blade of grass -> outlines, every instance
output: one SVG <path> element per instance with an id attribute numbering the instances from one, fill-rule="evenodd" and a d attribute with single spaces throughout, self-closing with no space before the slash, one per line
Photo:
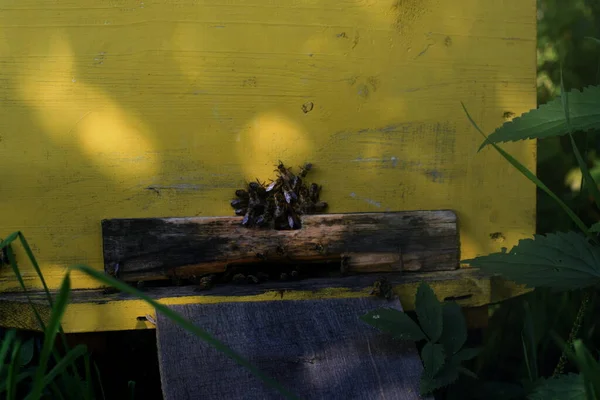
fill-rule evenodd
<path id="1" fill-rule="evenodd" d="M 526 301 L 524 304 L 525 309 L 523 329 L 521 335 L 523 351 L 527 369 L 529 374 L 530 382 L 536 382 L 539 376 L 537 361 L 536 343 L 531 312 L 529 305 Z"/>
<path id="2" fill-rule="evenodd" d="M 21 274 L 18 266 L 16 260 L 14 253 L 10 244 L 14 239 L 10 240 L 10 235 L 5 241 L 0 244 L 0 249 L 6 247 L 6 251 L 9 262 L 12 269 L 27 299 L 30 306 L 39 325 L 42 330 L 45 330 L 45 325 L 30 296 Z"/>
<path id="3" fill-rule="evenodd" d="M 19 230 L 18 236 L 23 247 L 29 259 L 41 282 L 49 304 L 52 308 L 53 304 L 52 297 L 38 263 L 30 247 L 23 234 Z"/>
<path id="4" fill-rule="evenodd" d="M 34 385 L 32 391 L 26 399 L 36 400 L 40 396 L 44 383 L 43 377 L 46 372 L 48 361 L 53 348 L 54 348 L 55 339 L 59 329 L 60 322 L 67 306 L 70 293 L 70 275 L 68 271 L 64 278 L 55 304 L 54 304 L 48 325 L 44 333 L 44 341 L 40 356 L 39 365 L 34 378 Z"/>
<path id="5" fill-rule="evenodd" d="M 17 376 L 15 381 L 17 385 L 24 380 L 33 376 L 34 375 L 30 372 L 22 372 L 17 375 Z M 7 381 L 3 381 L 5 382 L 0 382 L 0 393 L 2 393 L 7 390 Z"/>
<path id="6" fill-rule="evenodd" d="M 4 242 L 0 244 L 0 251 L 3 247 L 7 246 L 8 251 L 12 251 L 12 247 L 9 246 L 18 239 L 23 247 L 33 267 L 41 282 L 45 292 L 49 306 L 53 306 L 52 296 L 51 295 L 43 274 L 35 257 L 25 237 L 20 230 L 11 234 Z M 15 259 L 14 265 L 11 261 L 11 265 L 23 291 L 24 291 L 28 300 L 30 306 L 34 313 L 42 330 L 46 329 L 45 325 L 34 304 L 30 298 L 22 276 Z M 80 378 L 79 373 L 75 367 L 73 366 L 71 370 L 72 374 L 77 378 L 77 381 L 80 386 L 79 391 L 80 393 L 85 391 Z M 65 351 L 69 351 L 69 346 L 65 335 L 61 325 L 59 325 L 59 330 L 61 338 Z M 53 348 L 52 352 L 54 360 L 58 363 L 60 360 L 60 356 L 57 351 Z M 14 251 L 13 253 L 13 260 L 14 258 Z M 9 254 L 9 260 L 11 259 Z"/>
<path id="7" fill-rule="evenodd" d="M 41 390 L 42 390 L 54 380 L 59 374 L 63 373 L 66 368 L 70 365 L 73 365 L 76 359 L 84 355 L 87 351 L 87 347 L 84 345 L 77 345 L 64 356 L 54 367 L 47 375 L 43 377 L 42 381 Z"/>
<path id="8" fill-rule="evenodd" d="M 135 381 L 128 381 L 129 399 L 130 400 L 134 400 L 135 398 L 135 388 L 136 384 Z"/>
<path id="9" fill-rule="evenodd" d="M 54 383 L 53 382 L 50 386 L 50 389 L 53 394 L 53 399 L 62 400 L 66 400 L 64 396 L 57 385 Z"/>
<path id="10" fill-rule="evenodd" d="M 1 375 L 5 364 L 5 360 L 9 350 L 11 347 L 16 337 L 16 332 L 13 328 L 6 333 L 2 342 L 2 346 L 0 349 L 0 377 Z"/>
<path id="11" fill-rule="evenodd" d="M 94 361 L 94 368 L 98 382 L 100 390 L 100 392 L 102 400 L 106 400 L 104 389 L 103 387 L 101 375 L 98 367 L 96 363 Z"/>
<path id="12" fill-rule="evenodd" d="M 594 200 L 598 208 L 600 208 L 600 191 L 597 184 L 591 174 L 584 159 L 581 154 L 577 146 L 573 136 L 573 131 L 570 119 L 570 112 L 568 102 L 568 93 L 565 91 L 562 70 L 562 65 L 560 71 L 561 100 L 568 130 L 569 130 L 569 138 L 580 169 L 582 173 L 582 179 L 584 180 L 586 188 L 588 189 Z"/>
<path id="13" fill-rule="evenodd" d="M 11 360 L 8 368 L 8 372 L 6 380 L 7 384 L 7 400 L 16 400 L 17 388 L 17 377 L 20 366 L 19 360 L 21 344 L 21 340 L 17 340 L 13 348 Z"/>
<path id="14" fill-rule="evenodd" d="M 298 397 L 291 393 L 276 381 L 262 372 L 230 348 L 207 332 L 196 326 L 174 311 L 151 298 L 144 293 L 120 281 L 84 265 L 78 265 L 70 268 L 84 273 L 107 285 L 111 286 L 122 292 L 128 293 L 137 297 L 143 300 L 184 329 L 206 342 L 232 359 L 240 365 L 248 369 L 251 373 L 276 390 L 288 399 L 298 399 Z"/>
<path id="15" fill-rule="evenodd" d="M 87 400 L 93 400 L 93 383 L 91 373 L 91 368 L 90 363 L 91 365 L 89 354 L 87 351 L 84 355 L 84 362 L 86 389 L 84 398 Z"/>
<path id="16" fill-rule="evenodd" d="M 507 161 L 527 178 L 554 200 L 567 214 L 583 233 L 589 235 L 587 227 L 579 217 L 535 175 L 517 160 L 497 145 L 497 144 L 490 141 L 487 136 L 477 125 L 468 112 L 463 102 L 461 104 L 470 122 L 480 134 L 484 137 L 486 141 L 494 147 Z"/>
<path id="17" fill-rule="evenodd" d="M 574 340 L 572 346 L 573 348 L 558 335 L 554 332 L 550 332 L 550 334 L 554 340 L 562 350 L 577 366 L 583 377 L 586 391 L 586 399 L 600 399 L 600 364 L 592 356 L 583 344 L 580 339 Z"/>

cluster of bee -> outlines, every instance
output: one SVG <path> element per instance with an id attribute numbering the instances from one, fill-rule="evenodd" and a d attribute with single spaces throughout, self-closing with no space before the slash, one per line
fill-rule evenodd
<path id="1" fill-rule="evenodd" d="M 314 182 L 308 186 L 303 181 L 307 174 L 312 168 L 312 164 L 307 163 L 302 166 L 299 173 L 295 174 L 279 160 L 276 171 L 278 177 L 268 184 L 258 181 L 250 182 L 247 189 L 240 189 L 235 191 L 236 199 L 230 201 L 236 215 L 243 216 L 242 225 L 248 227 L 273 227 L 278 230 L 297 229 L 301 227 L 300 215 L 323 212 L 327 207 L 327 203 L 320 201 L 319 198 L 321 187 Z"/>

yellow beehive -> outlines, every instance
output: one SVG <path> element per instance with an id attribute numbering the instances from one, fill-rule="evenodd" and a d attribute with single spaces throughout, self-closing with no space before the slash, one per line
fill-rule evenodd
<path id="1" fill-rule="evenodd" d="M 535 107 L 536 5 L 534 0 L 281 0 L 155 0 L 61 1 L 22 0 L 2 5 L 0 53 L 0 143 L 2 236 L 21 229 L 29 240 L 51 288 L 57 289 L 68 266 L 79 262 L 103 269 L 101 220 L 107 218 L 232 215 L 227 200 L 244 181 L 272 175 L 273 165 L 280 159 L 291 165 L 314 162 L 314 179 L 324 185 L 323 197 L 330 203 L 330 212 L 345 212 L 430 209 L 454 209 L 458 214 L 463 259 L 509 247 L 535 231 L 535 188 L 489 147 L 477 154 L 482 138 L 470 125 L 461 108 L 461 100 L 486 132 L 502 124 L 506 115 L 519 114 Z M 65 331 L 89 331 L 146 328 L 136 317 L 152 311 L 144 302 L 134 300 L 105 302 L 93 297 L 70 306 L 64 320 Z M 437 291 L 450 295 L 459 287 L 472 284 L 484 293 L 461 303 L 469 307 L 514 294 L 516 289 L 505 285 L 496 296 L 488 280 L 458 280 L 433 285 Z M 0 326 L 33 326 L 25 305 L 7 301 L 0 302 Z M 535 145 L 532 141 L 505 145 L 506 149 L 532 170 L 535 166 Z M 27 284 L 35 290 L 41 287 L 21 248 L 15 247 Z M 8 267 L 0 271 L 0 292 L 19 291 L 19 287 Z M 98 283 L 85 275 L 72 274 L 74 289 L 98 289 Z M 162 300 L 170 304 L 223 299 L 186 296 Z M 416 284 L 409 284 L 400 296 L 409 309 Z M 340 296 L 333 290 L 328 293 L 300 293 L 296 296 Z M 272 298 L 266 295 L 236 301 Z"/>

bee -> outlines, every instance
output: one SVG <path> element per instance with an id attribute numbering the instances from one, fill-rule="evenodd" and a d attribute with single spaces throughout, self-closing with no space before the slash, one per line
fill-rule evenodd
<path id="1" fill-rule="evenodd" d="M 349 267 L 349 257 L 345 255 L 342 255 L 340 266 L 340 271 L 342 276 L 343 276 L 347 275 Z"/>
<path id="2" fill-rule="evenodd" d="M 269 275 L 267 273 L 263 272 L 258 272 L 256 276 L 259 280 L 260 281 L 265 281 L 269 280 Z"/>
<path id="3" fill-rule="evenodd" d="M 260 282 L 260 281 L 256 276 L 252 275 L 248 275 L 247 278 L 247 282 L 249 283 L 256 284 Z"/>
<path id="4" fill-rule="evenodd" d="M 387 299 L 387 300 L 391 300 L 394 295 L 393 287 L 389 281 L 385 278 L 379 278 L 374 282 L 373 287 L 370 294 Z"/>
<path id="5" fill-rule="evenodd" d="M 248 205 L 248 200 L 239 199 L 235 199 L 230 202 L 231 207 L 235 209 L 238 209 Z"/>
<path id="6" fill-rule="evenodd" d="M 198 286 L 199 291 L 200 290 L 207 290 L 213 287 L 216 276 L 213 274 L 209 275 L 207 275 L 200 278 Z"/>
<path id="7" fill-rule="evenodd" d="M 283 183 L 281 178 L 277 178 L 276 180 L 271 182 L 265 189 L 266 192 L 268 193 L 272 191 L 278 191 L 281 187 L 282 183 Z"/>
<path id="8" fill-rule="evenodd" d="M 325 202 L 319 202 L 314 204 L 314 211 L 317 212 L 323 212 L 328 206 L 329 205 Z"/>
<path id="9" fill-rule="evenodd" d="M 299 175 L 301 178 L 305 178 L 307 174 L 312 168 L 312 164 L 310 163 L 305 163 L 304 165 L 300 167 L 300 170 Z"/>
<path id="10" fill-rule="evenodd" d="M 235 283 L 242 283 L 247 282 L 247 279 L 245 275 L 241 273 L 237 273 L 239 274 L 235 274 L 232 278 L 232 281 Z"/>
<path id="11" fill-rule="evenodd" d="M 294 210 L 290 207 L 288 207 L 288 216 L 287 214 L 288 225 L 290 229 L 298 229 L 301 227 L 301 223 L 300 219 Z"/>
<path id="12" fill-rule="evenodd" d="M 314 203 L 317 203 L 319 200 L 319 198 L 321 187 L 315 183 L 312 183 L 309 188 L 308 191 L 310 200 Z"/>
<path id="13" fill-rule="evenodd" d="M 243 189 L 239 189 L 235 191 L 235 193 L 236 197 L 247 200 L 249 199 L 249 195 L 247 191 Z"/>
<path id="14" fill-rule="evenodd" d="M 242 216 L 246 214 L 248 209 L 246 208 L 239 208 L 241 209 L 236 209 L 234 212 L 236 216 Z"/>

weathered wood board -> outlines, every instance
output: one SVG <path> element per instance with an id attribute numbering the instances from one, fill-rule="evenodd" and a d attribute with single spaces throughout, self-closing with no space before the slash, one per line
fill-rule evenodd
<path id="1" fill-rule="evenodd" d="M 465 258 L 509 247 L 535 231 L 535 188 L 490 148 L 476 153 L 482 138 L 469 124 L 459 104 L 462 100 L 483 130 L 490 131 L 504 122 L 508 111 L 518 115 L 536 106 L 536 5 L 534 0 L 389 0 L 356 2 L 352 0 L 283 0 L 276 5 L 268 0 L 213 2 L 206 0 L 113 0 L 102 2 L 87 0 L 22 0 L 3 4 L 0 13 L 0 101 L 0 208 L 3 236 L 20 229 L 28 238 L 51 288 L 58 289 L 66 267 L 81 262 L 103 270 L 101 219 L 231 216 L 228 200 L 246 181 L 271 178 L 277 159 L 295 167 L 309 160 L 315 165 L 310 178 L 323 185 L 322 198 L 330 204 L 330 213 L 453 209 L 460 220 L 461 256 Z M 71 330 L 101 329 L 106 308 L 80 305 Z M 512 143 L 503 147 L 531 169 L 535 167 L 535 142 Z M 21 248 L 16 248 L 26 283 L 34 289 L 42 287 Z M 0 269 L 0 292 L 20 290 L 9 268 Z M 83 290 L 97 290 L 99 282 L 80 274 L 72 274 L 72 287 Z M 131 306 L 111 305 L 112 313 L 133 313 Z M 129 315 L 109 317 L 128 326 Z"/>
<path id="2" fill-rule="evenodd" d="M 456 216 L 451 210 L 402 212 L 307 215 L 302 217 L 302 228 L 298 230 L 250 229 L 240 225 L 241 217 L 214 217 L 143 219 L 112 219 L 102 221 L 105 271 L 126 281 L 166 279 L 171 276 L 185 276 L 224 272 L 228 265 L 263 262 L 282 263 L 308 261 L 319 261 L 348 259 L 348 268 L 353 271 L 369 267 L 360 261 L 360 255 L 370 256 L 370 264 L 375 267 L 388 266 L 390 271 L 428 271 L 451 270 L 459 267 L 459 243 Z M 383 256 L 377 261 L 377 255 L 398 255 L 398 260 Z"/>

